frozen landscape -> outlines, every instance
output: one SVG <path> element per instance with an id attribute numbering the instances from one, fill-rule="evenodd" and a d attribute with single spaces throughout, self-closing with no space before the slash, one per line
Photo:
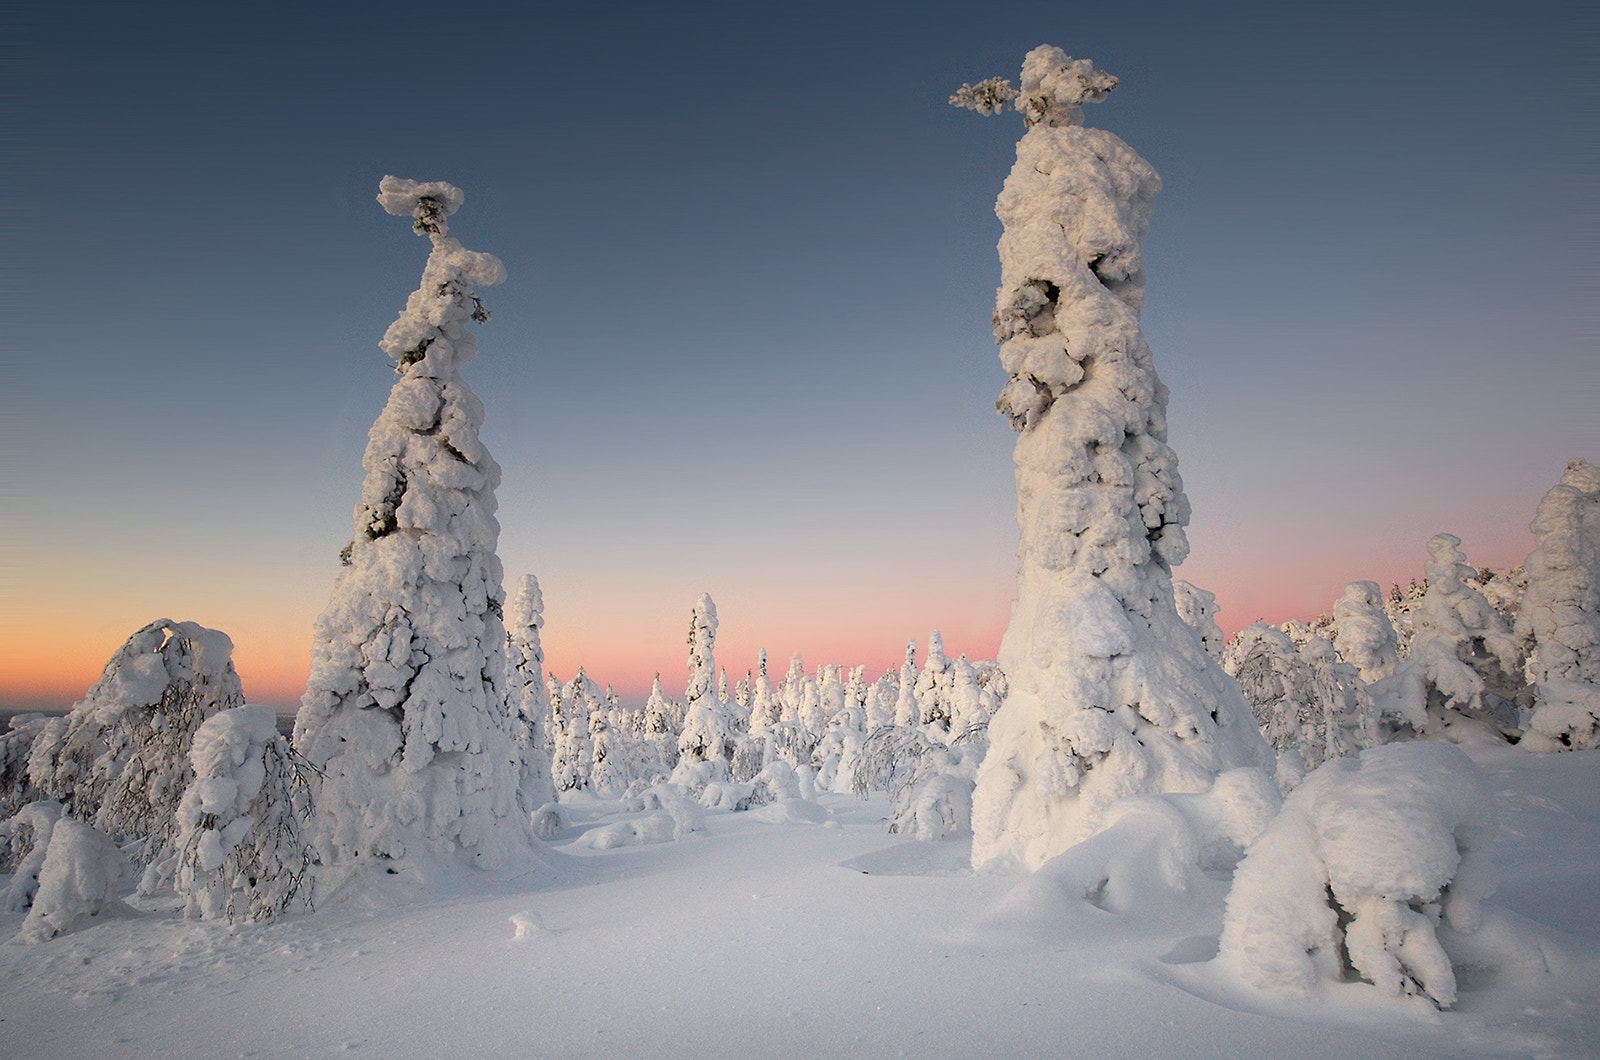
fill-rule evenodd
<path id="1" fill-rule="evenodd" d="M 862 665 L 790 661 L 781 678 L 763 651 L 742 677 L 719 664 L 717 603 L 704 592 L 689 606 L 685 687 L 632 706 L 581 668 L 568 678 L 547 670 L 539 578 L 501 568 L 496 493 L 502 470 L 479 437 L 487 412 L 465 375 L 505 266 L 449 234 L 467 196 L 451 183 L 384 177 L 377 202 L 429 243 L 422 280 L 380 342 L 398 377 L 370 432 L 340 576 L 313 631 L 309 680 L 289 735 L 271 708 L 249 703 L 227 633 L 161 618 L 134 632 L 67 716 L 20 714 L 0 740 L 0 962 L 7 992 L 0 1047 L 7 1056 L 321 1055 L 361 1049 L 387 1056 L 546 1054 L 684 1056 L 1088 1054 L 1284 1056 L 1315 1048 L 1340 1056 L 1585 1056 L 1600 1045 L 1600 467 L 1574 458 L 1529 517 L 1536 547 L 1512 570 L 1473 567 L 1450 532 L 1428 539 L 1422 577 L 1403 589 L 1357 580 L 1313 622 L 1256 623 L 1225 639 L 1212 593 L 1172 576 L 1189 553 L 1190 504 L 1167 433 L 1168 394 L 1143 333 L 1144 241 L 1161 178 L 1126 142 L 1083 121 L 1118 78 L 1047 44 L 1028 52 L 1018 76 L 960 85 L 949 102 L 985 116 L 1022 116 L 1016 163 L 999 196 L 1001 278 L 991 324 L 1006 379 L 995 406 L 1015 433 L 1017 593 L 996 661 L 950 657 L 937 630 L 874 681 Z"/>

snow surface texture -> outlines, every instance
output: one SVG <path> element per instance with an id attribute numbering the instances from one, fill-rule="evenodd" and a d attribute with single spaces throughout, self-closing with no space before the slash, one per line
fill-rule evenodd
<path id="1" fill-rule="evenodd" d="M 463 201 L 459 189 L 443 184 L 384 178 L 379 199 L 388 213 L 414 218 L 414 228 L 433 243 L 420 285 L 380 342 L 400 376 L 371 431 L 363 462 L 365 476 L 344 571 L 315 627 L 311 675 L 295 725 L 295 746 L 322 775 L 316 797 L 316 848 L 324 871 L 338 867 L 334 877 L 377 862 L 388 874 L 429 873 L 428 865 L 446 860 L 493 868 L 530 849 L 528 814 L 518 806 L 521 776 L 506 706 L 506 637 L 502 622 L 502 571 L 495 551 L 499 528 L 494 515 L 500 469 L 478 439 L 484 408 L 459 374 L 477 350 L 467 322 L 487 319 L 474 288 L 503 281 L 504 267 L 491 255 L 468 251 L 449 235 L 445 219 Z"/>
<path id="2" fill-rule="evenodd" d="M 700 827 L 683 841 L 597 848 L 579 840 L 616 824 L 658 830 L 661 808 L 576 799 L 566 806 L 549 872 L 530 884 L 472 872 L 414 905 L 329 910 L 257 925 L 183 919 L 168 900 L 133 898 L 137 918 L 98 918 L 44 946 L 0 945 L 0 982 L 5 988 L 0 1055 L 162 1060 L 177 1056 L 317 1057 L 349 1053 L 405 1060 L 446 1056 L 680 1057 L 781 1056 L 1124 1056 L 1133 1042 L 1140 1060 L 1324 1056 L 1361 1060 L 1600 1056 L 1600 750 L 1540 756 L 1508 747 L 1475 750 L 1504 824 L 1488 848 L 1475 848 L 1502 882 L 1494 903 L 1535 920 L 1562 948 L 1554 973 L 1470 963 L 1447 941 L 1458 983 L 1456 1006 L 1443 1012 L 1421 997 L 1386 998 L 1365 982 L 1320 980 L 1303 1000 L 1248 989 L 1215 959 L 1228 885 L 1225 871 L 1186 869 L 1188 838 L 1219 833 L 1191 811 L 1209 795 L 1131 799 L 1113 830 L 1135 842 L 1102 845 L 1098 867 L 1069 857 L 1028 878 L 971 871 L 966 840 L 925 843 L 885 834 L 886 797 L 818 796 L 821 823 L 788 812 L 780 824 L 756 816 L 785 802 L 742 813 L 702 809 Z M 19 930 L 24 914 L 0 911 L 0 940 Z"/>
<path id="3" fill-rule="evenodd" d="M 1537 546 L 1527 559 L 1528 589 L 1519 612 L 1516 633 L 1531 649 L 1526 672 L 1539 687 L 1539 702 L 1524 740 L 1535 749 L 1589 748 L 1600 745 L 1600 469 L 1582 460 L 1571 461 L 1561 481 L 1543 497 L 1532 524 Z"/>
<path id="4" fill-rule="evenodd" d="M 1447 743 L 1418 742 L 1389 745 L 1328 763 L 1290 795 L 1279 815 L 1249 850 L 1236 872 L 1220 943 L 1220 961 L 1262 991 L 1305 997 L 1319 981 L 1341 981 L 1355 973 L 1386 995 L 1424 994 L 1442 1007 L 1457 1001 L 1457 977 L 1450 950 L 1467 961 L 1548 969 L 1552 959 L 1538 941 L 1519 938 L 1498 912 L 1482 903 L 1494 890 L 1483 868 L 1483 850 L 1494 831 L 1494 810 L 1487 780 L 1460 749 Z"/>
<path id="5" fill-rule="evenodd" d="M 198 918 L 261 919 L 308 906 L 307 878 L 310 854 L 302 823 L 310 817 L 309 787 L 293 763 L 288 743 L 277 731 L 275 711 L 265 706 L 242 706 L 212 716 L 196 731 L 189 755 L 195 775 L 178 809 L 179 834 L 176 891 L 185 897 L 187 914 Z"/>
<path id="6" fill-rule="evenodd" d="M 87 822 L 116 842 L 134 841 L 130 851 L 146 872 L 143 888 L 148 892 L 170 883 L 173 873 L 177 807 L 194 774 L 187 754 L 194 734 L 206 719 L 224 710 L 243 705 L 244 696 L 232 663 L 232 642 L 225 634 L 193 623 L 158 619 L 138 631 L 113 654 L 100 679 L 64 718 L 53 719 L 37 733 L 27 765 L 31 782 L 42 797 L 61 801 L 69 816 Z"/>
<path id="7" fill-rule="evenodd" d="M 995 209 L 1005 227 L 999 246 L 1002 276 L 993 323 L 1008 381 L 996 405 L 1020 433 L 1014 452 L 1020 529 L 1018 595 L 997 659 L 1009 682 L 1009 696 L 989 726 L 990 747 L 973 796 L 974 862 L 1033 868 L 1096 831 L 1109 804 L 1127 795 L 1207 790 L 1222 771 L 1243 765 L 1271 769 L 1272 757 L 1240 692 L 1177 613 L 1170 569 L 1187 554 L 1188 506 L 1166 436 L 1166 389 L 1158 378 L 1138 322 L 1145 286 L 1140 246 L 1160 182 L 1154 169 L 1114 134 L 1081 126 L 1081 103 L 1104 97 L 1116 79 L 1047 45 L 1027 54 L 1017 104 L 1030 124 Z"/>

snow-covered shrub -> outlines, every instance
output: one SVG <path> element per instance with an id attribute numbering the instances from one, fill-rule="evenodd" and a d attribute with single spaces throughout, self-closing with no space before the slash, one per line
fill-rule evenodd
<path id="1" fill-rule="evenodd" d="M 100 679 L 64 718 L 54 719 L 41 729 L 32 746 L 28 768 L 31 781 L 46 797 L 60 801 L 69 816 L 87 822 L 117 842 L 138 841 L 130 853 L 149 870 L 143 889 L 152 890 L 171 879 L 178 805 L 194 774 L 188 756 L 193 736 L 207 718 L 245 702 L 231 659 L 232 643 L 225 634 L 193 623 L 159 619 L 138 631 L 112 655 Z"/>
<path id="2" fill-rule="evenodd" d="M 883 790 L 890 796 L 891 812 L 888 831 L 930 841 L 971 831 L 971 796 L 983 745 L 943 745 L 921 727 L 893 726 L 873 730 L 856 758 L 852 778 L 853 791 L 862 796 L 873 790 Z"/>
<path id="3" fill-rule="evenodd" d="M 1530 750 L 1539 751 L 1579 750 L 1600 747 L 1600 684 L 1550 679 L 1538 685 L 1538 702 L 1520 745 Z"/>
<path id="4" fill-rule="evenodd" d="M 48 714 L 28 713 L 12 716 L 8 731 L 0 735 L 0 820 L 10 817 L 24 806 L 40 798 L 38 786 L 29 777 L 28 765 L 34 743 L 52 720 Z M 0 871 L 6 871 L 9 862 L 4 852 L 0 850 Z"/>
<path id="5" fill-rule="evenodd" d="M 1525 565 L 1529 584 L 1518 615 L 1516 633 L 1529 652 L 1526 675 L 1539 686 L 1539 702 L 1530 726 L 1537 735 L 1528 745 L 1541 750 L 1595 746 L 1600 737 L 1600 721 L 1585 722 L 1573 705 L 1600 693 L 1600 468 L 1579 459 L 1570 463 L 1559 484 L 1551 488 L 1540 502 L 1532 527 L 1537 542 Z M 1575 689 L 1572 685 L 1586 685 L 1596 693 Z"/>
<path id="6" fill-rule="evenodd" d="M 242 706 L 212 716 L 197 730 L 189 755 L 196 776 L 180 804 L 176 889 L 185 899 L 185 912 L 192 917 L 260 920 L 310 904 L 306 878 L 311 858 L 307 834 L 311 807 L 308 784 L 294 764 L 288 742 L 277 732 L 275 712 L 266 706 Z"/>
<path id="7" fill-rule="evenodd" d="M 118 896 L 120 883 L 129 862 L 111 839 L 87 823 L 63 815 L 52 827 L 38 876 L 38 887 L 17 939 L 32 944 L 83 928 L 86 920 L 107 914 L 131 912 Z"/>
<path id="8" fill-rule="evenodd" d="M 1427 588 L 1411 613 L 1413 630 L 1405 659 L 1392 676 L 1377 683 L 1372 692 L 1386 723 L 1421 734 L 1461 740 L 1486 732 L 1502 738 L 1517 738 L 1525 726 L 1523 658 L 1508 624 L 1483 595 L 1466 582 L 1478 572 L 1464 562 L 1458 537 L 1440 533 L 1428 542 Z"/>
<path id="9" fill-rule="evenodd" d="M 1226 640 L 1222 630 L 1214 618 L 1220 609 L 1212 592 L 1198 587 L 1183 579 L 1173 579 L 1173 585 L 1175 605 L 1180 618 L 1199 635 L 1203 646 L 1212 657 L 1221 660 Z"/>
<path id="10" fill-rule="evenodd" d="M 29 804 L 4 821 L 0 821 L 0 850 L 4 851 L 4 868 L 11 873 L 10 883 L 0 897 L 0 911 L 15 913 L 24 912 L 32 905 L 51 832 L 63 812 L 61 803 L 51 800 L 41 800 Z"/>
<path id="11" fill-rule="evenodd" d="M 1015 449 L 1020 544 L 1017 598 L 997 659 L 1009 682 L 1008 696 L 988 726 L 990 751 L 978 776 L 973 805 L 973 862 L 1034 867 L 1094 832 L 1111 803 L 1131 794 L 1207 790 L 1220 772 L 1239 766 L 1271 767 L 1272 757 L 1240 692 L 1177 613 L 1170 569 L 1186 556 L 1189 507 L 1166 432 L 1167 390 L 1158 377 L 1138 320 L 1145 289 L 1141 247 L 1161 179 L 1149 164 L 1108 131 L 1082 127 L 1081 104 L 1103 98 L 1116 79 L 1052 47 L 1040 46 L 1025 57 L 1017 105 L 1029 124 L 995 209 L 1005 228 L 999 246 L 1002 274 L 992 323 L 1007 381 L 996 405 L 1019 433 Z"/>
<path id="12" fill-rule="evenodd" d="M 521 778 L 507 704 L 502 578 L 495 507 L 501 469 L 479 440 L 484 408 L 460 373 L 478 351 L 467 323 L 488 319 L 474 288 L 503 281 L 504 266 L 491 255 L 469 251 L 448 235 L 446 219 L 464 201 L 460 190 L 444 182 L 424 183 L 385 177 L 377 199 L 389 214 L 408 217 L 433 245 L 420 282 L 380 343 L 400 375 L 371 430 L 362 463 L 365 473 L 343 571 L 315 627 L 310 678 L 295 725 L 294 745 L 318 771 L 316 847 L 322 864 L 346 873 L 454 860 L 495 868 L 532 849 L 527 812 L 518 805 Z"/>
<path id="13" fill-rule="evenodd" d="M 1266 739 L 1279 756 L 1279 782 L 1285 789 L 1293 786 L 1307 769 L 1314 769 L 1329 758 L 1355 753 L 1380 742 L 1372 696 L 1353 665 L 1340 660 L 1331 643 L 1305 628 L 1300 630 L 1302 643 L 1298 644 L 1285 631 L 1257 622 L 1240 631 L 1226 646 L 1221 664 L 1238 682 Z"/>
<path id="14" fill-rule="evenodd" d="M 1237 868 L 1227 904 L 1218 960 L 1254 986 L 1275 993 L 1304 997 L 1318 981 L 1367 980 L 1389 995 L 1423 993 L 1442 1007 L 1456 1000 L 1456 977 L 1449 952 L 1450 932 L 1469 936 L 1485 923 L 1482 902 L 1492 891 L 1486 876 L 1484 846 L 1494 827 L 1492 794 L 1482 774 L 1463 752 L 1447 743 L 1414 742 L 1388 745 L 1327 763 L 1288 796 L 1279 815 L 1249 850 Z"/>
<path id="15" fill-rule="evenodd" d="M 1341 659 L 1356 668 L 1362 681 L 1370 684 L 1392 675 L 1399 662 L 1397 632 L 1383 608 L 1383 594 L 1376 582 L 1357 581 L 1348 584 L 1333 609 L 1334 629 L 1332 642 Z"/>

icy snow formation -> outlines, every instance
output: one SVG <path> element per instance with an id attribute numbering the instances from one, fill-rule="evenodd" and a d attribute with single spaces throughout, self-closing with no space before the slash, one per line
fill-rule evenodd
<path id="1" fill-rule="evenodd" d="M 1482 902 L 1494 889 L 1485 874 L 1483 846 L 1494 831 L 1493 793 L 1480 771 L 1462 751 L 1449 743 L 1415 742 L 1389 745 L 1326 763 L 1289 796 L 1279 814 L 1237 868 L 1228 901 L 1218 960 L 1256 987 L 1279 994 L 1305 996 L 1317 982 L 1344 980 L 1348 968 L 1389 995 L 1422 993 L 1443 1007 L 1456 999 L 1456 961 L 1526 964 L 1536 943 L 1519 937 L 1500 914 Z"/>
<path id="2" fill-rule="evenodd" d="M 148 870 L 141 889 L 151 891 L 171 880 L 177 806 L 194 774 L 188 756 L 193 735 L 207 718 L 245 702 L 231 659 L 233 644 L 225 634 L 193 623 L 158 619 L 138 631 L 110 658 L 99 680 L 64 718 L 54 719 L 37 734 L 28 759 L 30 780 L 46 797 L 62 801 L 69 816 L 88 822 L 115 841 L 139 840 L 134 854 Z"/>
<path id="3" fill-rule="evenodd" d="M 1166 436 L 1166 389 L 1158 378 L 1138 322 L 1145 282 L 1140 246 L 1160 182 L 1154 169 L 1115 135 L 1082 126 L 1081 104 L 1104 97 L 1116 79 L 1045 45 L 1027 54 L 1017 104 L 1029 126 L 995 209 L 1005 227 L 999 246 L 1003 274 L 993 321 L 1008 381 L 996 405 L 1020 433 L 1014 452 L 1020 529 L 1018 594 L 998 657 L 1011 691 L 989 726 L 990 750 L 978 778 L 973 805 L 973 862 L 1036 866 L 1097 830 L 1106 807 L 1127 794 L 1206 791 L 1220 772 L 1245 765 L 1270 769 L 1272 757 L 1241 694 L 1176 611 L 1170 568 L 1186 556 L 1188 506 Z"/>
<path id="4" fill-rule="evenodd" d="M 470 864 L 495 867 L 530 842 L 528 819 L 518 808 L 519 768 L 507 711 L 505 649 L 495 493 L 501 470 L 478 439 L 484 408 L 459 374 L 477 350 L 466 323 L 488 319 L 473 289 L 502 282 L 505 269 L 495 257 L 466 250 L 448 234 L 445 219 L 463 199 L 452 185 L 384 178 L 379 199 L 389 213 L 414 217 L 414 228 L 433 243 L 421 282 L 379 345 L 397 362 L 398 380 L 371 431 L 363 462 L 365 476 L 344 570 L 315 628 L 311 676 L 295 725 L 295 745 L 323 774 L 316 799 L 318 855 L 324 866 L 370 864 L 400 872 L 399 864 L 461 855 Z"/>

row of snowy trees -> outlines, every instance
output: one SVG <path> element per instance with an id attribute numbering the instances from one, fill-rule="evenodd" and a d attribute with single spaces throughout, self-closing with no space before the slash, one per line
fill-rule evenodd
<path id="1" fill-rule="evenodd" d="M 760 777 L 789 770 L 802 790 L 845 793 L 885 790 L 907 799 L 936 762 L 945 772 L 967 759 L 974 769 L 984 747 L 986 727 L 1005 691 L 1004 678 L 992 663 L 947 656 L 938 630 L 931 632 L 925 662 L 918 669 L 915 642 L 908 642 L 902 667 L 869 682 L 863 666 L 822 665 L 809 674 L 797 653 L 782 679 L 773 681 L 764 650 L 755 666 L 730 686 L 726 672 L 715 663 L 716 609 L 709 595 L 702 594 L 692 611 L 689 631 L 688 682 L 682 700 L 667 696 L 658 673 L 647 701 L 639 707 L 625 707 L 608 685 L 604 690 L 582 670 L 565 684 L 550 674 L 539 697 L 528 677 L 523 719 L 526 744 L 546 750 L 551 766 L 547 795 L 556 799 L 580 792 L 611 799 L 631 796 L 666 781 L 711 806 L 747 802 Z M 956 814 L 942 831 L 965 830 L 966 815 Z M 911 829 L 926 836 L 929 825 Z M 519 626 L 526 620 L 514 609 Z"/>
<path id="2" fill-rule="evenodd" d="M 1469 566 L 1455 536 L 1440 533 L 1428 542 L 1424 580 L 1383 594 L 1373 581 L 1350 583 L 1330 613 L 1308 623 L 1252 624 L 1219 650 L 1209 594 L 1184 586 L 1193 602 L 1185 614 L 1229 673 L 1239 681 L 1269 742 L 1279 753 L 1279 771 L 1294 776 L 1327 760 L 1399 737 L 1518 742 L 1529 750 L 1585 749 L 1600 743 L 1600 468 L 1575 459 L 1541 503 L 1532 525 L 1537 543 L 1525 566 L 1502 574 Z"/>

